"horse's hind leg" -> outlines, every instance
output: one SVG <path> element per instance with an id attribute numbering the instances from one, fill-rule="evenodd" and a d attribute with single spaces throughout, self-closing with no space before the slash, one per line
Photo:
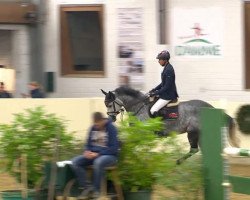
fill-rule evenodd
<path id="1" fill-rule="evenodd" d="M 193 132 L 188 132 L 188 133 L 187 135 L 190 146 L 190 152 L 193 151 L 197 150 L 196 151 L 196 152 L 198 151 L 199 135 L 199 131 L 191 131 Z"/>
<path id="2" fill-rule="evenodd" d="M 199 151 L 198 147 L 199 137 L 199 132 L 197 131 L 191 131 L 193 132 L 188 132 L 188 138 L 190 145 L 190 149 L 189 153 L 185 154 L 184 156 L 177 160 L 177 164 L 180 164 L 185 160 L 193 155 Z"/>

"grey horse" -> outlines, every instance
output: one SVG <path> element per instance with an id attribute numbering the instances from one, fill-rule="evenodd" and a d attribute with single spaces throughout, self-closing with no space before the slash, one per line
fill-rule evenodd
<path id="1" fill-rule="evenodd" d="M 179 117 L 175 120 L 164 120 L 165 124 L 165 131 L 160 135 L 164 136 L 168 136 L 170 132 L 174 131 L 180 134 L 183 133 L 187 133 L 188 140 L 190 145 L 190 151 L 176 162 L 179 164 L 189 157 L 198 152 L 199 140 L 199 136 L 201 131 L 199 115 L 201 108 L 205 107 L 209 107 L 213 108 L 213 106 L 206 102 L 201 100 L 189 100 L 191 101 L 180 102 L 178 106 Z M 150 103 L 147 93 L 146 95 L 141 92 L 128 87 L 120 87 L 112 91 L 106 92 L 103 90 L 101 90 L 105 97 L 105 104 L 107 108 L 107 113 L 115 122 L 116 116 L 125 110 L 132 113 L 137 116 L 141 120 L 145 120 L 150 117 L 149 114 L 149 107 Z M 228 120 L 229 134 L 229 142 L 234 146 L 238 146 L 236 141 L 235 130 L 236 125 L 234 121 L 230 116 L 226 114 Z"/>

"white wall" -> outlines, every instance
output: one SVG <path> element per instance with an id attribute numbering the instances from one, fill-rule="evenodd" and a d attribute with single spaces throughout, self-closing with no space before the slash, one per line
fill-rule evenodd
<path id="1" fill-rule="evenodd" d="M 46 114 L 52 113 L 56 115 L 56 116 L 65 120 L 65 123 L 68 133 L 73 133 L 77 138 L 85 139 L 87 133 L 89 128 L 92 123 L 91 118 L 92 113 L 98 111 L 104 113 L 106 112 L 106 108 L 103 102 L 103 98 L 55 98 L 57 99 L 51 98 L 40 99 L 24 98 L 14 98 L 10 99 L 1 99 L 0 110 L 5 114 L 0 115 L 0 124 L 4 124 L 12 122 L 14 118 L 14 114 L 19 113 L 26 113 L 24 109 L 33 109 L 39 106 L 43 107 Z"/>
<path id="2" fill-rule="evenodd" d="M 116 53 L 117 51 L 117 8 L 132 7 L 142 7 L 144 10 L 143 18 L 144 22 L 145 61 L 146 66 L 145 75 L 145 86 L 144 90 L 147 91 L 160 82 L 160 74 L 161 68 L 155 58 L 158 52 L 164 49 L 169 49 L 172 55 L 173 44 L 171 42 L 165 45 L 161 45 L 157 44 L 158 35 L 157 31 L 157 27 L 159 23 L 157 19 L 157 1 L 153 0 L 147 0 L 147 4 L 142 0 L 78 0 L 49 0 L 47 20 L 44 27 L 45 37 L 45 63 L 46 71 L 52 71 L 56 72 L 56 91 L 49 96 L 54 97 L 80 97 L 103 96 L 98 89 L 112 90 L 118 87 L 118 62 Z M 205 0 L 201 1 L 193 0 L 169 0 L 167 9 L 168 17 L 175 8 L 187 8 L 194 9 L 199 8 L 216 7 L 222 9 L 223 33 L 222 41 L 223 55 L 218 58 L 181 58 L 172 56 L 171 61 L 176 71 L 178 92 L 182 100 L 198 98 L 205 100 L 209 100 L 228 99 L 234 101 L 249 101 L 250 97 L 249 92 L 244 90 L 244 41 L 243 32 L 244 28 L 243 23 L 243 1 L 239 0 Z M 105 61 L 106 73 L 106 78 L 65 78 L 60 75 L 60 39 L 59 4 L 105 4 L 104 19 Z M 167 30 L 170 37 L 173 37 L 172 32 L 171 17 L 168 18 Z"/>
<path id="3" fill-rule="evenodd" d="M 48 113 L 53 113 L 57 116 L 65 120 L 68 133 L 72 133 L 77 137 L 84 140 L 86 137 L 89 128 L 92 123 L 91 118 L 92 113 L 98 111 L 106 114 L 106 108 L 104 104 L 104 98 L 54 98 L 36 99 L 28 98 L 24 99 L 18 98 L 11 99 L 1 99 L 0 110 L 5 114 L 0 115 L 0 124 L 7 124 L 14 120 L 14 114 L 19 113 L 24 113 L 24 110 L 28 108 L 33 108 L 39 106 L 43 106 L 47 114 Z M 233 117 L 235 117 L 238 110 L 241 105 L 246 104 L 246 102 L 212 101 L 214 102 L 208 102 L 217 108 L 224 109 L 227 113 Z M 240 146 L 243 148 L 250 148 L 250 135 L 244 135 L 237 131 L 237 135 L 241 141 Z M 185 143 L 187 149 L 189 146 L 186 133 L 178 136 L 179 140 Z M 118 120 L 115 124 L 119 126 L 120 114 L 117 118 Z"/>
<path id="4" fill-rule="evenodd" d="M 7 25 L 1 24 L 0 26 L 0 30 L 6 30 L 10 31 L 11 35 L 10 36 L 10 51 L 6 52 L 6 59 L 4 64 L 5 64 L 10 68 L 14 69 L 16 73 L 15 91 L 14 94 L 15 97 L 20 97 L 21 92 L 22 93 L 26 93 L 27 91 L 27 83 L 29 82 L 30 78 L 30 61 L 29 59 L 30 55 L 29 44 L 29 34 L 28 29 L 29 28 L 24 25 Z"/>
<path id="5" fill-rule="evenodd" d="M 69 0 L 65 1 L 61 0 L 49 0 L 49 10 L 45 27 L 45 60 L 46 71 L 52 71 L 56 72 L 56 89 L 55 93 L 51 94 L 51 97 L 84 97 L 101 96 L 100 88 L 107 90 L 112 89 L 117 85 L 116 66 L 116 43 L 115 39 L 116 31 L 115 9 L 112 5 L 114 1 L 110 1 L 108 4 L 103 1 L 85 1 Z M 60 43 L 59 4 L 95 4 L 97 3 L 102 3 L 105 5 L 104 18 L 104 30 L 105 58 L 106 78 L 66 78 L 61 76 L 60 61 Z"/>
<path id="6" fill-rule="evenodd" d="M 52 71 L 56 72 L 56 91 L 49 96 L 52 97 L 81 97 L 102 96 L 99 89 L 112 90 L 118 87 L 118 71 L 117 48 L 117 8 L 136 7 L 140 7 L 144 8 L 144 21 L 145 39 L 144 37 L 145 45 L 145 50 L 146 72 L 145 77 L 150 80 L 145 82 L 145 89 L 152 87 L 147 84 L 152 81 L 152 74 L 156 74 L 158 78 L 158 73 L 155 69 L 155 55 L 157 51 L 156 38 L 155 0 L 150 0 L 146 2 L 139 0 L 122 0 L 118 1 L 114 0 L 106 0 L 101 1 L 95 0 L 88 0 L 84 1 L 74 0 L 50 0 L 48 6 L 48 13 L 47 20 L 44 27 L 45 39 L 45 61 L 46 71 Z M 60 42 L 59 5 L 62 4 L 104 4 L 104 30 L 105 58 L 106 78 L 76 78 L 62 77 L 60 74 Z M 156 66 L 158 71 L 158 66 Z"/>
<path id="7" fill-rule="evenodd" d="M 177 83 L 180 95 L 182 99 L 188 99 L 197 98 L 207 100 L 216 100 L 224 98 L 234 101 L 249 101 L 250 99 L 249 91 L 245 91 L 244 86 L 244 46 L 243 1 L 237 0 L 233 0 L 229 1 L 225 0 L 207 0 L 199 1 L 191 0 L 187 1 L 181 0 L 170 0 L 170 10 L 172 13 L 174 8 L 188 8 L 192 9 L 203 8 L 211 8 L 215 7 L 221 9 L 223 18 L 222 28 L 222 47 L 223 49 L 222 56 L 218 58 L 187 58 L 173 57 L 171 60 L 175 67 L 177 76 Z"/>

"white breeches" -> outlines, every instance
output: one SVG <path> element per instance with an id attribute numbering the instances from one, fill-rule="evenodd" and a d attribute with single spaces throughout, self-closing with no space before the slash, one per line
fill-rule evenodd
<path id="1" fill-rule="evenodd" d="M 158 101 L 151 107 L 150 112 L 153 116 L 154 112 L 157 112 L 158 111 L 170 102 L 171 100 L 158 99 Z"/>

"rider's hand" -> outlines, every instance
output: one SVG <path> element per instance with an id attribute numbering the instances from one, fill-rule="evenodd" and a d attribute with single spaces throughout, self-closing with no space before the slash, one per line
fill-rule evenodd
<path id="1" fill-rule="evenodd" d="M 156 95 L 155 91 L 151 92 L 149 94 L 150 97 L 156 96 Z"/>
<path id="2" fill-rule="evenodd" d="M 155 89 L 151 89 L 148 93 L 151 94 L 149 93 L 155 92 Z"/>

